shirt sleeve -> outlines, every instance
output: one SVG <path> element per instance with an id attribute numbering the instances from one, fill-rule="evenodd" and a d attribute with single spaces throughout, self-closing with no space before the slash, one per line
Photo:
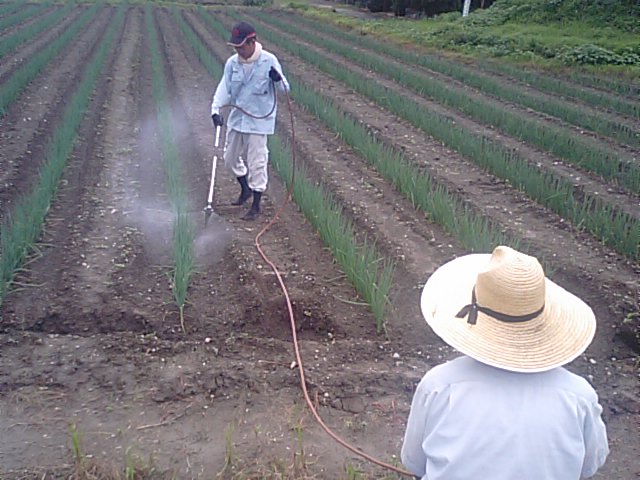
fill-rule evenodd
<path id="1" fill-rule="evenodd" d="M 609 452 L 606 428 L 601 416 L 602 412 L 602 406 L 596 401 L 587 405 L 586 413 L 584 421 L 584 428 L 585 456 L 582 469 L 581 478 L 588 478 L 594 475 L 599 468 L 604 464 Z"/>
<path id="2" fill-rule="evenodd" d="M 288 92 L 290 91 L 290 85 L 287 79 L 284 74 L 280 63 L 279 62 L 277 58 L 274 58 L 274 63 L 273 67 L 280 73 L 282 77 L 282 81 L 277 83 L 279 89 L 283 91 Z"/>
<path id="3" fill-rule="evenodd" d="M 211 106 L 211 114 L 219 114 L 221 107 L 229 103 L 230 95 L 226 80 L 227 74 L 226 76 L 227 69 L 225 65 L 224 73 L 218 85 L 214 94 Z"/>
<path id="4" fill-rule="evenodd" d="M 423 477 L 426 473 L 427 456 L 423 448 L 426 432 L 426 426 L 430 408 L 436 393 L 430 390 L 425 387 L 425 382 L 421 382 L 417 388 L 413 398 L 404 438 L 401 454 L 401 459 L 403 464 L 410 472 L 418 477 Z"/>

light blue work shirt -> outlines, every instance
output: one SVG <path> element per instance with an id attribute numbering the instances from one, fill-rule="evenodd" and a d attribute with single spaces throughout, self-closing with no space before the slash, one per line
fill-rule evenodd
<path id="1" fill-rule="evenodd" d="M 539 373 L 515 373 L 485 365 L 469 357 L 464 356 L 433 368 L 423 377 L 414 394 L 401 454 L 402 462 L 409 471 L 424 480 L 575 480 L 592 476 L 604 463 L 609 451 L 605 425 L 601 418 L 602 409 L 595 391 L 586 380 L 561 367 Z"/>
<path id="2" fill-rule="evenodd" d="M 234 54 L 226 61 L 223 76 L 219 83 L 213 98 L 211 109 L 211 114 L 220 113 L 220 108 L 229 104 L 238 106 L 255 116 L 260 117 L 266 115 L 274 108 L 275 96 L 275 90 L 269 77 L 269 72 L 272 66 L 282 75 L 282 80 L 274 85 L 282 91 L 289 91 L 289 84 L 275 55 L 263 49 L 257 60 L 249 65 L 239 62 L 238 54 Z M 262 134 L 274 134 L 277 106 L 267 118 L 257 119 L 243 113 L 238 109 L 232 108 L 226 122 L 226 127 L 243 133 Z"/>

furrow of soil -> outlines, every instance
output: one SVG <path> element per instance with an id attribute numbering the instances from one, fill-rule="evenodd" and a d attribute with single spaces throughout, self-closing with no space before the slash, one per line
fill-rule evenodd
<path id="1" fill-rule="evenodd" d="M 43 301 L 38 312 L 34 309 L 30 289 L 10 296 L 3 307 L 3 324 L 39 331 L 62 333 L 89 331 L 102 328 L 102 317 L 91 309 L 95 302 L 100 290 L 104 290 L 106 278 L 100 275 L 107 273 L 109 264 L 93 263 L 96 255 L 107 254 L 111 243 L 107 235 L 96 235 L 107 209 L 114 209 L 107 203 L 102 203 L 101 184 L 105 160 L 100 142 L 103 138 L 103 105 L 109 100 L 107 72 L 112 71 L 113 53 L 107 58 L 103 76 L 95 88 L 88 111 L 78 134 L 78 143 L 66 167 L 58 194 L 51 207 L 44 230 L 39 257 L 15 278 L 18 284 L 38 285 L 38 295 Z M 104 29 L 100 29 L 100 37 L 91 40 L 89 51 L 95 50 L 95 42 L 103 39 Z M 85 320 L 81 326 L 76 324 L 76 316 Z M 91 57 L 80 57 L 75 60 L 84 62 Z"/>
<path id="2" fill-rule="evenodd" d="M 599 198 L 634 218 L 640 218 L 640 197 L 631 194 L 615 184 L 605 181 L 597 175 L 583 170 L 551 154 L 504 134 L 495 128 L 478 123 L 459 113 L 427 98 L 412 94 L 411 100 L 422 107 L 426 111 L 433 111 L 449 119 L 457 126 L 471 133 L 501 144 L 521 157 L 526 159 L 533 166 L 544 171 L 548 171 L 574 185 L 575 191 L 586 193 Z M 376 82 L 388 89 L 402 96 L 408 96 L 405 88 L 383 76 L 357 66 L 337 55 L 306 42 L 299 38 L 280 32 L 278 33 L 289 37 L 292 41 L 331 59 L 333 63 L 343 65 L 345 69 L 359 73 L 364 78 L 370 79 L 375 78 Z M 267 25 L 254 18 L 257 25 Z M 228 19 L 227 24 L 233 22 Z"/>
<path id="3" fill-rule="evenodd" d="M 112 9 L 103 9 L 72 44 L 57 58 L 52 61 L 24 90 L 19 97 L 9 108 L 7 113 L 0 121 L 0 137 L 3 147 L 0 151 L 0 222 L 4 219 L 19 197 L 30 191 L 40 167 L 46 159 L 47 152 L 46 147 L 63 114 L 68 101 L 81 79 L 84 70 L 77 65 L 84 65 L 102 36 L 113 13 Z"/>
<path id="4" fill-rule="evenodd" d="M 200 213 L 200 217 L 194 214 L 194 219 L 199 224 L 203 224 L 204 218 L 203 208 L 206 204 L 209 182 L 211 152 L 213 144 L 211 138 L 198 137 L 193 126 L 194 122 L 198 124 L 206 123 L 207 127 L 206 132 L 210 137 L 213 130 L 207 110 L 206 102 L 196 106 L 191 102 L 174 99 L 172 103 L 173 127 L 179 147 L 182 164 L 182 173 L 190 194 L 189 200 L 193 211 Z M 184 78 L 179 71 L 184 63 L 175 57 L 182 55 L 188 55 L 190 64 L 198 67 L 199 63 L 182 37 L 182 34 L 173 19 L 173 15 L 167 10 L 156 11 L 156 20 L 159 25 L 162 37 L 168 83 L 173 97 L 179 89 L 184 97 L 189 97 L 190 93 L 202 89 L 207 92 L 212 92 L 212 79 L 207 83 L 203 84 L 198 80 L 194 81 L 193 77 Z M 222 136 L 219 143 L 223 143 Z"/>
<path id="5" fill-rule="evenodd" d="M 596 116 L 610 122 L 624 125 L 632 130 L 640 131 L 640 120 L 636 117 L 617 112 L 600 106 L 595 106 L 582 99 L 575 97 L 568 97 L 562 94 L 548 92 L 512 77 L 502 74 L 488 71 L 484 73 L 490 78 L 498 79 L 523 91 L 525 93 L 537 97 L 545 102 L 551 101 L 556 102 L 585 111 L 589 115 Z M 596 93 L 595 91 L 578 85 L 574 83 L 567 83 L 573 89 L 580 89 Z M 640 105 L 636 99 L 628 98 L 629 102 L 637 103 L 640 109 Z M 596 92 L 600 95 L 606 98 L 606 94 L 602 92 Z M 619 101 L 620 97 L 612 97 Z M 627 150 L 621 150 L 626 154 L 628 154 Z M 556 76 L 555 80 L 559 81 Z"/>
<path id="6" fill-rule="evenodd" d="M 157 317 L 157 307 L 163 300 L 157 291 L 167 292 L 166 281 L 145 255 L 145 230 L 141 227 L 143 215 L 138 208 L 137 200 L 140 194 L 143 177 L 139 172 L 140 164 L 148 160 L 140 157 L 139 142 L 146 120 L 141 115 L 141 98 L 147 98 L 151 95 L 150 85 L 144 83 L 149 77 L 143 74 L 144 59 L 149 57 L 144 52 L 144 25 L 140 9 L 130 8 L 126 15 L 127 20 L 121 43 L 117 47 L 116 57 L 109 75 L 109 94 L 103 105 L 98 139 L 102 156 L 102 169 L 92 195 L 92 205 L 82 213 L 92 229 L 82 238 L 82 248 L 85 266 L 77 272 L 79 283 L 86 291 L 81 301 L 84 309 L 90 309 L 94 318 L 102 318 L 105 322 L 95 322 L 89 331 L 110 333 L 116 331 L 142 332 L 151 330 Z"/>
<path id="7" fill-rule="evenodd" d="M 640 93 L 640 84 L 631 78 L 620 75 L 614 75 L 610 78 L 603 77 L 599 75 L 582 72 L 578 72 L 571 76 L 571 69 L 556 73 L 559 80 L 586 90 L 598 92 L 604 95 L 613 95 L 620 96 L 638 104 L 638 93 Z"/>
<path id="8" fill-rule="evenodd" d="M 42 19 L 60 7 L 56 7 L 49 5 L 51 6 L 45 6 L 38 12 L 34 15 L 30 16 L 19 23 L 7 28 L 3 29 L 0 33 L 0 42 L 4 41 L 8 37 L 12 35 L 17 31 L 23 28 L 26 28 Z"/>
<path id="9" fill-rule="evenodd" d="M 131 234 L 126 262 L 119 263 L 121 270 L 112 275 L 113 300 L 123 312 L 127 312 L 149 332 L 156 332 L 160 335 L 178 331 L 180 327 L 175 316 L 170 280 L 173 216 L 166 193 L 160 134 L 158 129 L 157 108 L 153 84 L 152 53 L 157 47 L 151 44 L 146 23 L 146 11 L 140 8 L 130 8 L 128 15 L 136 18 L 136 26 L 131 28 L 137 37 L 134 61 L 129 62 L 123 57 L 119 78 L 131 78 L 125 90 L 128 97 L 121 105 L 121 117 L 117 127 L 129 132 L 121 160 L 122 169 L 114 172 L 114 179 L 122 184 L 123 188 L 118 197 L 123 205 L 122 216 L 108 223 L 111 229 L 123 224 Z M 123 322 L 122 328 L 131 331 L 131 326 Z M 119 144 L 116 139 L 111 149 Z"/>
<path id="10" fill-rule="evenodd" d="M 30 21 L 33 18 L 41 14 L 46 7 L 45 5 L 25 4 L 20 9 L 12 11 L 8 14 L 2 15 L 2 21 L 0 25 L 0 33 L 3 33 L 14 28 L 16 25 L 20 25 Z"/>
<path id="11" fill-rule="evenodd" d="M 609 136 L 592 131 L 584 127 L 574 125 L 564 120 L 534 109 L 505 101 L 495 96 L 489 95 L 475 88 L 467 86 L 462 82 L 426 69 L 396 62 L 401 69 L 411 68 L 415 70 L 420 70 L 422 75 L 439 78 L 448 88 L 462 92 L 471 98 L 483 100 L 489 104 L 517 117 L 525 117 L 536 120 L 538 124 L 551 130 L 562 129 L 573 134 L 594 148 L 610 150 L 622 159 L 637 163 L 637 159 L 640 158 L 640 149 L 633 145 L 628 145 L 623 142 Z M 618 123 L 618 128 L 636 132 L 640 130 L 640 124 L 630 119 L 617 117 L 613 118 L 609 115 L 610 119 L 599 112 L 603 122 Z M 585 115 L 593 115 L 597 113 L 588 106 L 580 105 Z M 389 57 L 385 57 L 386 61 L 394 63 Z M 486 134 L 484 130 L 476 130 L 481 133 Z M 464 112 L 459 114 L 464 117 Z"/>
<path id="12" fill-rule="evenodd" d="M 493 77 L 503 80 L 527 91 L 535 92 L 539 91 L 545 96 L 542 98 L 557 98 L 562 99 L 573 105 L 580 105 L 580 108 L 587 108 L 592 109 L 601 114 L 608 114 L 611 119 L 622 122 L 629 122 L 636 130 L 640 129 L 640 121 L 637 116 L 626 115 L 603 106 L 594 106 L 579 98 L 577 92 L 583 92 L 601 97 L 609 103 L 614 103 L 622 99 L 630 104 L 633 104 L 637 110 L 640 110 L 640 102 L 633 96 L 613 95 L 611 92 L 588 87 L 579 84 L 569 79 L 564 79 L 556 75 L 552 77 L 547 73 L 539 72 L 537 73 L 558 84 L 564 84 L 566 89 L 571 89 L 574 93 L 573 95 L 564 93 L 556 93 L 552 94 L 534 87 L 525 81 L 519 80 L 511 77 L 493 68 L 491 64 L 480 65 L 474 62 L 468 62 L 469 66 L 484 70 Z"/>
<path id="13" fill-rule="evenodd" d="M 13 73 L 38 52 L 54 39 L 61 35 L 67 28 L 71 24 L 83 13 L 84 8 L 74 9 L 61 21 L 53 27 L 41 33 L 36 37 L 18 47 L 15 51 L 3 57 L 0 66 L 0 82 L 7 81 Z"/>
<path id="14" fill-rule="evenodd" d="M 159 356 L 172 353 L 172 341 L 161 348 L 155 334 L 145 335 L 148 324 L 161 325 L 163 317 L 161 306 L 166 298 L 166 280 L 148 260 L 144 244 L 144 234 L 138 226 L 134 208 L 142 180 L 139 165 L 146 160 L 138 150 L 139 141 L 150 142 L 151 138 L 141 138 L 142 125 L 148 123 L 141 99 L 151 97 L 148 45 L 143 44 L 144 28 L 141 8 L 130 8 L 120 41 L 114 42 L 113 59 L 94 97 L 92 121 L 84 128 L 82 145 L 92 145 L 74 156 L 74 172 L 85 170 L 79 183 L 67 184 L 53 212 L 65 210 L 64 218 L 71 222 L 51 222 L 47 237 L 59 247 L 55 250 L 45 249 L 44 258 L 32 264 L 33 276 L 49 279 L 36 299 L 29 291 L 16 293 L 12 298 L 16 318 L 37 320 L 33 329 L 63 334 L 10 330 L 2 338 L 4 349 L 0 392 L 6 414 L 1 425 L 3 478 L 18 478 L 19 473 L 32 467 L 63 473 L 61 466 L 70 455 L 65 442 L 70 424 L 78 424 L 86 451 L 103 452 L 101 459 L 107 466 L 120 457 L 121 447 L 147 447 L 144 436 L 146 428 L 129 433 L 127 427 L 145 425 L 167 413 L 161 395 L 156 397 L 157 378 L 148 376 L 146 365 L 163 366 L 166 358 Z M 143 397 L 148 417 L 130 411 L 131 407 L 139 404 Z M 152 288 L 161 282 L 164 289 L 159 296 Z M 109 437 L 95 431 L 112 431 Z M 28 352 L 20 345 L 32 345 Z"/>

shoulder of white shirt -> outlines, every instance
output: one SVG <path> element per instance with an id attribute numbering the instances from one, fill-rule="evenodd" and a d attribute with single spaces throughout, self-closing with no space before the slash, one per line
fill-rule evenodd
<path id="1" fill-rule="evenodd" d="M 505 381 L 517 383 L 526 383 L 536 377 L 536 382 L 546 382 L 550 388 L 555 388 L 569 392 L 584 398 L 589 401 L 597 401 L 597 395 L 594 389 L 586 379 L 562 367 L 556 368 L 545 372 L 533 373 L 522 373 L 512 372 L 487 365 L 467 356 L 463 355 L 454 359 L 434 367 L 425 374 L 421 382 L 423 389 L 432 390 L 439 390 L 453 384 L 470 381 L 481 381 L 485 380 L 489 383 L 493 381 Z"/>

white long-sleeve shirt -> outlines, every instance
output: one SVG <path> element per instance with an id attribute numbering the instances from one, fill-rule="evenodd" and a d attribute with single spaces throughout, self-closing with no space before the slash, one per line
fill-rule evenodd
<path id="1" fill-rule="evenodd" d="M 433 368 L 423 377 L 414 394 L 401 454 L 402 461 L 407 469 L 423 480 L 575 480 L 592 476 L 604 463 L 609 451 L 605 425 L 601 418 L 602 409 L 595 391 L 586 380 L 562 368 L 539 373 L 515 373 L 488 366 L 464 356 Z"/>
<path id="2" fill-rule="evenodd" d="M 211 106 L 211 114 L 220 113 L 220 108 L 226 105 L 235 105 L 256 116 L 260 117 L 268 114 L 274 106 L 275 100 L 275 92 L 269 77 L 269 71 L 273 66 L 282 76 L 282 81 L 275 83 L 276 87 L 283 91 L 289 91 L 289 84 L 275 55 L 263 49 L 256 62 L 249 64 L 239 62 L 238 54 L 234 54 L 226 61 L 223 75 L 216 89 Z M 270 116 L 265 118 L 257 119 L 242 112 L 236 108 L 232 109 L 226 122 L 228 128 L 244 133 L 265 134 L 274 134 L 277 105 Z"/>

